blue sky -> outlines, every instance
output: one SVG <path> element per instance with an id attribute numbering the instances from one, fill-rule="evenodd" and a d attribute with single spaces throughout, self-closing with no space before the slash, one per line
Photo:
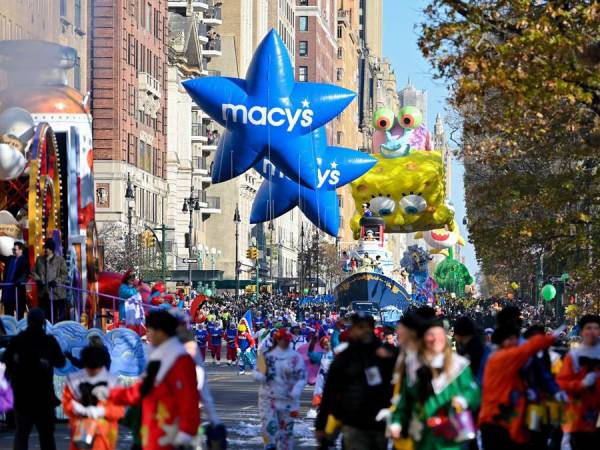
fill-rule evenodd
<path id="1" fill-rule="evenodd" d="M 418 89 L 425 89 L 428 94 L 428 105 L 427 122 L 431 129 L 438 113 L 445 117 L 447 113 L 447 89 L 443 80 L 433 80 L 431 66 L 423 57 L 417 45 L 418 33 L 417 25 L 423 21 L 424 17 L 421 11 L 428 2 L 424 0 L 384 0 L 383 22 L 383 55 L 390 59 L 396 74 L 399 89 L 405 86 L 409 78 L 414 86 Z M 452 174 L 452 192 L 451 199 L 456 209 L 456 217 L 462 232 L 463 238 L 468 239 L 467 229 L 461 224 L 465 214 L 464 190 L 463 181 L 464 169 L 460 161 L 453 161 Z M 465 263 L 473 276 L 478 270 L 473 245 L 467 242 L 463 250 L 466 259 Z M 454 143 L 449 144 L 454 147 Z"/>

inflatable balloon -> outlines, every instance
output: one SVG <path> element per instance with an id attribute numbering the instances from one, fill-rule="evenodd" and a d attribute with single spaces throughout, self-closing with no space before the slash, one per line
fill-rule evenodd
<path id="1" fill-rule="evenodd" d="M 27 164 L 26 153 L 34 136 L 34 124 L 32 116 L 27 110 L 17 107 L 13 107 L 5 110 L 0 114 L 0 180 L 11 180 L 20 176 L 23 172 Z"/>
<path id="2" fill-rule="evenodd" d="M 433 249 L 430 253 L 439 253 L 439 251 L 451 248 L 458 244 L 459 245 L 464 245 L 464 240 L 460 234 L 459 229 L 455 222 L 450 227 L 443 228 L 416 233 L 415 238 L 422 238 Z"/>
<path id="3" fill-rule="evenodd" d="M 404 233 L 439 229 L 447 226 L 452 228 L 454 221 L 454 209 L 446 204 L 445 190 L 444 164 L 440 151 L 410 151 L 410 154 L 401 158 L 385 158 L 381 155 L 374 155 L 378 163 L 367 173 L 351 183 L 353 196 L 357 211 L 361 210 L 361 203 L 369 203 L 373 214 L 384 218 L 387 233 Z M 351 220 L 351 227 L 357 240 L 359 235 L 361 214 L 357 213 Z"/>
<path id="4" fill-rule="evenodd" d="M 324 125 L 342 112 L 355 96 L 353 92 L 333 85 L 314 83 L 295 83 L 294 72 L 286 47 L 276 31 L 271 30 L 259 45 L 249 66 L 245 79 L 221 77 L 203 77 L 183 82 L 184 87 L 197 105 L 225 129 L 215 156 L 212 177 L 213 183 L 223 182 L 242 174 L 266 157 L 290 178 L 309 188 L 316 189 L 318 185 L 317 164 L 310 147 L 311 140 L 310 133 Z"/>
<path id="5" fill-rule="evenodd" d="M 313 190 L 300 185 L 286 176 L 280 171 L 266 158 L 254 168 L 265 178 L 258 192 L 253 205 L 250 219 L 251 223 L 266 222 L 282 215 L 297 206 L 314 225 L 333 236 L 337 236 L 339 227 L 339 203 L 335 189 L 339 188 L 357 178 L 368 170 L 376 163 L 376 159 L 364 153 L 344 148 L 327 146 L 325 128 L 320 128 L 309 135 L 312 139 L 311 147 L 317 162 L 318 188 Z"/>
<path id="6" fill-rule="evenodd" d="M 404 106 L 396 117 L 390 108 L 381 108 L 376 111 L 373 122 L 374 129 L 373 140 L 373 153 L 378 153 L 387 158 L 395 158 L 407 156 L 411 150 L 431 150 L 433 149 L 429 132 L 423 123 L 422 113 L 418 108 L 411 106 Z"/>
<path id="7" fill-rule="evenodd" d="M 459 296 L 464 296 L 466 286 L 472 284 L 474 280 L 466 266 L 459 261 L 453 258 L 453 253 L 451 248 L 450 253 L 448 257 L 438 264 L 434 272 L 433 277 L 440 287 L 451 293 L 453 293 Z"/>
<path id="8" fill-rule="evenodd" d="M 514 290 L 515 290 L 519 289 L 520 285 L 516 282 L 513 281 L 511 284 L 511 288 Z"/>
<path id="9" fill-rule="evenodd" d="M 546 284 L 548 285 L 543 286 L 541 293 L 544 300 L 546 301 L 550 301 L 554 299 L 556 295 L 556 288 L 551 284 Z"/>

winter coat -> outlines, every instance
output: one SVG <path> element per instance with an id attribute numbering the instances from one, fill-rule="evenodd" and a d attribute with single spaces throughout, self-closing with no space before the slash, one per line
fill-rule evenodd
<path id="1" fill-rule="evenodd" d="M 498 350 L 490 356 L 485 367 L 482 388 L 482 403 L 479 418 L 479 425 L 490 424 L 500 426 L 508 430 L 511 440 L 517 443 L 525 443 L 528 438 L 525 425 L 526 411 L 526 387 L 524 381 L 519 372 L 525 366 L 529 359 L 539 351 L 549 347 L 553 344 L 555 337 L 548 335 L 539 335 L 531 338 L 520 346 Z"/>
<path id="2" fill-rule="evenodd" d="M 353 341 L 346 349 L 336 356 L 331 364 L 325 384 L 321 406 L 315 425 L 317 430 L 324 430 L 328 415 L 332 415 L 346 425 L 364 430 L 384 430 L 385 422 L 374 420 L 380 410 L 388 407 L 392 393 L 392 375 L 395 362 L 395 355 L 388 357 L 380 357 L 375 353 L 381 344 L 373 336 L 373 342 L 366 344 Z M 371 375 L 370 384 L 367 378 L 367 369 Z"/>
<path id="3" fill-rule="evenodd" d="M 66 360 L 56 339 L 52 336 L 46 335 L 44 329 L 28 328 L 15 337 L 10 343 L 2 359 L 7 366 L 6 373 L 14 392 L 15 410 L 24 414 L 32 413 L 44 408 L 53 409 L 61 403 L 55 395 L 53 381 L 54 369 L 65 366 Z"/>
<path id="4" fill-rule="evenodd" d="M 122 406 L 117 406 L 112 403 L 95 398 L 89 399 L 89 390 L 96 386 L 103 385 L 109 388 L 115 387 L 117 381 L 116 377 L 110 374 L 103 368 L 101 372 L 94 377 L 90 377 L 84 369 L 80 371 L 69 375 L 63 391 L 63 396 L 62 403 L 65 414 L 67 416 L 71 430 L 71 439 L 70 450 L 78 450 L 73 441 L 74 435 L 77 427 L 82 418 L 74 412 L 73 400 L 85 406 L 99 406 L 104 408 L 105 413 L 103 418 L 94 419 L 97 430 L 93 445 L 91 450 L 111 450 L 116 448 L 118 433 L 118 421 L 125 415 L 125 408 Z"/>
<path id="5" fill-rule="evenodd" d="M 453 413 L 452 400 L 457 397 L 461 398 L 468 410 L 474 411 L 478 408 L 480 400 L 480 390 L 474 379 L 467 359 L 454 353 L 449 371 L 443 371 L 444 360 L 442 355 L 435 359 L 431 365 L 438 375 L 433 375 L 431 367 L 422 365 L 418 357 L 407 359 L 415 364 L 407 364 L 405 374 L 402 378 L 400 393 L 392 412 L 391 423 L 400 425 L 406 434 L 414 440 L 415 448 L 419 450 L 431 449 L 458 450 L 462 449 L 464 445 L 434 433 L 432 429 L 427 423 L 428 419 L 442 417 L 448 417 Z M 428 372 L 429 378 L 422 375 Z M 422 394 L 427 391 L 427 395 Z"/>
<path id="6" fill-rule="evenodd" d="M 595 385 L 588 388 L 582 387 L 581 383 L 583 379 L 591 370 L 592 365 L 600 366 L 600 342 L 592 347 L 581 346 L 569 352 L 565 358 L 561 369 L 557 377 L 558 384 L 569 396 L 569 401 L 564 419 L 563 430 L 570 433 L 579 432 L 595 432 L 600 408 L 600 377 L 596 378 Z"/>
<path id="7" fill-rule="evenodd" d="M 173 442 L 178 432 L 182 432 L 192 436 L 196 436 L 200 422 L 199 404 L 200 400 L 197 387 L 196 369 L 195 364 L 177 337 L 173 337 L 154 349 L 149 356 L 148 373 L 152 367 L 158 370 L 150 387 L 143 384 L 152 381 L 152 377 L 147 375 L 139 382 L 127 388 L 117 388 L 112 390 L 109 399 L 117 405 L 129 405 L 142 404 L 141 438 L 143 450 L 174 450 Z M 149 391 L 144 396 L 147 387 Z"/>
<path id="8" fill-rule="evenodd" d="M 54 255 L 50 258 L 43 256 L 39 256 L 36 261 L 31 275 L 34 280 L 42 282 L 42 286 L 38 288 L 38 295 L 42 297 L 50 295 L 50 290 L 48 286 L 49 282 L 54 281 L 60 285 L 66 285 L 68 278 L 67 266 L 64 258 L 59 255 Z M 54 299 L 66 299 L 66 289 L 63 287 L 56 287 L 52 290 Z"/>
<path id="9" fill-rule="evenodd" d="M 15 285 L 2 287 L 2 303 L 6 306 L 15 306 L 17 297 L 24 300 L 26 297 L 26 288 L 24 283 L 26 283 L 30 273 L 29 262 L 27 257 L 23 255 L 20 257 L 13 256 L 9 258 L 5 265 L 3 276 L 3 283 L 15 283 Z M 11 264 L 14 264 L 12 274 L 11 271 Z"/>

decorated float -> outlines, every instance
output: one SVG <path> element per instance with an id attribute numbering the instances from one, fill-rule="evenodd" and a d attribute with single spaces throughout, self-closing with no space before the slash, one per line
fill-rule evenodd
<path id="1" fill-rule="evenodd" d="M 49 238 L 55 240 L 58 254 L 65 256 L 69 271 L 68 290 L 69 300 L 78 306 L 78 313 L 94 318 L 98 299 L 90 292 L 97 292 L 101 262 L 99 257 L 95 219 L 92 136 L 89 98 L 66 85 L 67 71 L 74 67 L 77 55 L 74 49 L 45 41 L 0 41 L 0 68 L 6 75 L 6 87 L 0 94 L 0 255 L 9 257 L 14 239 L 27 243 L 31 265 L 41 253 L 44 241 Z M 31 302 L 35 304 L 37 296 L 31 295 Z"/>

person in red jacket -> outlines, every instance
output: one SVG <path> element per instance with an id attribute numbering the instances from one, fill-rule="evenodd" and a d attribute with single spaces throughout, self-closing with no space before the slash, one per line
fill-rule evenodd
<path id="1" fill-rule="evenodd" d="M 141 403 L 142 409 L 142 419 L 140 433 L 143 450 L 172 450 L 179 447 L 192 445 L 200 424 L 199 397 L 195 364 L 176 335 L 178 319 L 166 311 L 152 311 L 147 318 L 148 339 L 153 348 L 149 354 L 146 372 L 138 383 L 126 388 L 116 388 L 111 391 L 109 399 L 117 405 L 133 405 Z"/>
<path id="2" fill-rule="evenodd" d="M 539 351 L 549 347 L 555 342 L 555 335 L 538 335 L 519 346 L 519 330 L 514 326 L 504 325 L 497 328 L 492 337 L 492 342 L 499 346 L 498 350 L 489 357 L 484 371 L 482 387 L 482 398 L 479 422 L 482 435 L 483 447 L 487 450 L 515 449 L 526 443 L 528 439 L 525 423 L 526 409 L 526 388 L 519 371 L 527 363 L 528 359 Z"/>
<path id="3" fill-rule="evenodd" d="M 579 322 L 579 327 L 582 340 L 582 344 L 569 352 L 565 358 L 557 379 L 558 384 L 570 396 L 563 426 L 563 431 L 570 434 L 571 449 L 575 450 L 597 448 L 600 441 L 599 421 L 600 401 L 600 315 L 584 315 Z"/>

